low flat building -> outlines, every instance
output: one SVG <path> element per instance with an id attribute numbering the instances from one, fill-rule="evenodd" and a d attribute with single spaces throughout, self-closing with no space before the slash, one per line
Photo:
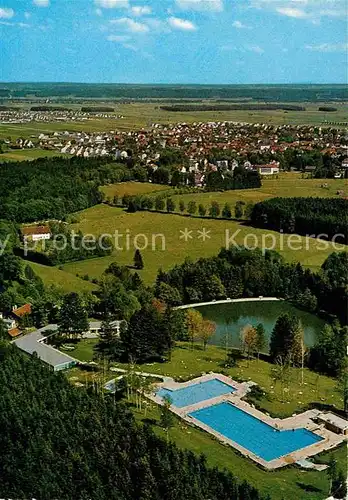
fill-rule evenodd
<path id="1" fill-rule="evenodd" d="M 322 413 L 318 415 L 317 419 L 319 423 L 323 423 L 327 429 L 337 434 L 348 435 L 348 421 L 332 413 Z"/>
<path id="2" fill-rule="evenodd" d="M 48 331 L 56 330 L 59 325 L 49 325 L 45 327 L 21 337 L 13 342 L 15 345 L 28 354 L 32 355 L 35 353 L 39 359 L 50 366 L 55 371 L 61 371 L 72 367 L 78 364 L 77 360 L 63 353 L 51 346 L 44 343 Z"/>
<path id="3" fill-rule="evenodd" d="M 259 165 L 255 166 L 255 167 L 260 174 L 261 175 L 272 175 L 279 174 L 280 169 L 279 167 L 279 163 L 269 163 L 271 164 Z"/>

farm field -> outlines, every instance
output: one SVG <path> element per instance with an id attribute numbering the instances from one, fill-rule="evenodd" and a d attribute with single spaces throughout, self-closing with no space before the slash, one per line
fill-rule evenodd
<path id="1" fill-rule="evenodd" d="M 298 250 L 287 248 L 287 243 L 289 236 L 274 232 L 253 228 L 234 221 L 218 219 L 214 220 L 163 213 L 145 212 L 127 213 L 123 209 L 103 205 L 99 205 L 76 214 L 80 222 L 71 226 L 76 230 L 80 230 L 85 234 L 99 235 L 104 233 L 113 235 L 117 231 L 124 236 L 119 238 L 119 250 L 115 250 L 111 256 L 67 264 L 63 266 L 65 271 L 75 274 L 84 275 L 88 274 L 90 278 L 98 278 L 110 264 L 115 261 L 122 265 L 132 265 L 135 250 L 134 239 L 139 235 L 138 243 L 141 248 L 147 238 L 149 243 L 147 248 L 141 251 L 144 262 L 144 269 L 138 272 L 146 283 L 153 283 L 159 268 L 167 270 L 188 258 L 195 260 L 201 257 L 209 257 L 217 254 L 221 248 L 226 245 L 226 230 L 230 238 L 236 233 L 234 241 L 240 245 L 247 244 L 254 246 L 257 242 L 259 247 L 266 234 L 271 235 L 265 240 L 269 246 L 275 237 L 275 249 L 279 251 L 287 261 L 301 262 L 305 266 L 316 269 L 320 266 L 331 252 L 335 250 L 331 243 L 322 242 L 309 238 L 307 242 L 304 237 L 296 236 L 298 242 L 295 248 L 302 247 Z M 204 229 L 209 232 L 205 242 L 203 242 L 201 233 Z M 182 232 L 188 230 L 187 242 Z M 341 249 L 346 249 L 344 245 L 336 246 Z M 125 244 L 129 236 L 129 245 Z M 324 245 L 328 248 L 323 249 Z"/>
<path id="2" fill-rule="evenodd" d="M 0 162 L 19 161 L 24 161 L 38 159 L 36 158 L 55 157 L 59 156 L 62 157 L 69 157 L 70 155 L 60 153 L 59 151 L 46 150 L 40 149 L 34 148 L 36 149 L 28 149 L 8 150 L 7 152 L 0 154 Z"/>
<path id="3" fill-rule="evenodd" d="M 211 201 L 217 201 L 222 206 L 226 203 L 233 205 L 238 201 L 243 201 L 246 203 L 256 203 L 270 198 L 279 197 L 337 197 L 337 191 L 343 191 L 346 197 L 348 194 L 348 183 L 347 179 L 310 179 L 302 178 L 301 174 L 295 173 L 282 173 L 276 178 L 262 178 L 262 187 L 258 189 L 239 190 L 220 192 L 213 192 L 194 194 L 177 195 L 172 197 L 177 203 L 182 199 L 186 204 L 193 199 L 198 204 L 202 204 L 205 206 L 210 206 Z M 327 187 L 320 187 L 325 184 Z"/>
<path id="4" fill-rule="evenodd" d="M 206 111 L 171 112 L 160 109 L 164 102 L 144 103 L 137 102 L 128 104 L 113 102 L 104 103 L 115 108 L 115 115 L 123 118 L 97 118 L 86 121 L 39 123 L 32 122 L 27 124 L 0 124 L 0 139 L 10 137 L 14 138 L 36 136 L 41 133 L 46 133 L 58 131 L 75 131 L 98 132 L 116 130 L 127 131 L 150 127 L 152 123 L 170 124 L 181 122 L 191 123 L 196 122 L 221 121 L 230 121 L 254 123 L 264 123 L 276 125 L 286 124 L 322 126 L 325 121 L 336 122 L 345 122 L 348 111 L 348 104 L 336 103 L 337 111 L 328 113 L 318 111 L 318 107 L 326 103 L 305 103 L 306 111 L 286 111 L 278 110 L 266 111 L 262 110 Z M 304 104 L 294 102 L 293 104 Z"/>

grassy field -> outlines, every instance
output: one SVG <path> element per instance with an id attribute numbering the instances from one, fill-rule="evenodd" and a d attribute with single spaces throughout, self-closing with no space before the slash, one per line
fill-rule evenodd
<path id="1" fill-rule="evenodd" d="M 0 124 L 0 138 L 35 137 L 41 133 L 48 133 L 58 131 L 77 131 L 96 132 L 116 130 L 125 131 L 150 127 L 152 123 L 168 124 L 182 122 L 233 121 L 255 123 L 264 123 L 277 125 L 284 124 L 295 124 L 322 125 L 325 120 L 333 122 L 345 122 L 348 111 L 348 104 L 334 103 L 338 110 L 330 113 L 319 112 L 318 107 L 326 103 L 305 103 L 306 111 L 302 112 L 277 110 L 267 111 L 250 111 L 244 110 L 226 111 L 170 112 L 160 109 L 161 103 L 149 103 L 113 104 L 115 114 L 124 117 L 120 118 L 93 119 L 85 121 L 41 123 L 15 124 Z"/>
<path id="2" fill-rule="evenodd" d="M 83 280 L 71 274 L 57 268 L 53 267 L 45 266 L 37 263 L 31 262 L 26 262 L 33 270 L 44 282 L 46 286 L 54 286 L 60 288 L 63 292 L 67 293 L 75 291 L 76 292 L 91 291 L 96 290 L 97 286 L 89 282 Z"/>
<path id="3" fill-rule="evenodd" d="M 263 177 L 262 182 L 262 187 L 258 189 L 253 189 L 193 194 L 179 195 L 173 196 L 173 200 L 177 203 L 182 199 L 186 204 L 192 200 L 196 201 L 197 205 L 201 203 L 206 207 L 210 206 L 211 201 L 217 201 L 222 207 L 225 203 L 229 203 L 233 207 L 237 201 L 243 201 L 246 203 L 256 203 L 270 198 L 279 197 L 337 197 L 337 191 L 343 191 L 348 197 L 348 184 L 346 179 L 312 179 L 302 178 L 301 174 L 288 172 L 279 174 L 278 178 L 271 178 Z M 320 187 L 326 183 L 327 188 Z"/>
<path id="4" fill-rule="evenodd" d="M 85 234 L 99 235 L 103 233 L 114 235 L 117 230 L 124 236 L 119 238 L 119 250 L 114 250 L 112 256 L 65 264 L 63 269 L 69 273 L 83 275 L 87 274 L 92 278 L 99 278 L 109 264 L 115 261 L 122 265 L 132 265 L 135 249 L 134 242 L 137 235 L 141 235 L 137 241 L 141 247 L 145 241 L 144 237 L 148 238 L 148 247 L 141 251 L 145 265 L 140 274 L 147 283 L 153 282 L 159 268 L 167 270 L 175 265 L 183 262 L 186 257 L 195 260 L 201 257 L 206 257 L 216 255 L 222 247 L 226 245 L 226 230 L 230 239 L 237 232 L 234 240 L 240 245 L 247 243 L 252 247 L 256 242 L 260 246 L 267 231 L 255 229 L 234 221 L 205 219 L 162 213 L 146 212 L 128 213 L 120 208 L 116 208 L 105 205 L 99 205 L 79 213 L 79 223 L 73 225 L 75 230 L 80 230 Z M 275 247 L 284 257 L 288 261 L 300 262 L 304 265 L 315 269 L 319 267 L 334 249 L 333 245 L 309 238 L 297 237 L 301 243 L 301 250 L 287 248 L 287 243 L 289 236 L 269 231 L 269 236 L 265 241 L 268 247 L 274 242 L 270 238 L 274 238 Z M 209 238 L 204 243 L 199 236 L 203 229 L 210 231 Z M 192 232 L 188 241 L 184 241 L 182 232 L 186 230 Z M 130 238 L 127 246 L 127 234 Z M 324 244 L 329 247 L 322 250 Z M 341 245 L 342 249 L 347 248 Z"/>
<path id="5" fill-rule="evenodd" d="M 148 183 L 132 182 L 133 181 L 121 183 L 104 186 L 101 189 L 104 193 L 106 197 L 110 197 L 112 198 L 116 195 L 120 197 L 124 196 L 125 194 L 133 196 L 136 195 L 143 195 L 168 189 L 168 187 L 164 185 Z"/>
<path id="6" fill-rule="evenodd" d="M 7 152 L 0 154 L 0 162 L 19 161 L 33 160 L 38 158 L 53 157 L 58 157 L 56 156 L 64 157 L 68 157 L 71 155 L 63 154 L 57 151 L 45 150 L 35 148 L 31 149 L 27 149 L 9 150 Z"/>
<path id="7" fill-rule="evenodd" d="M 165 363 L 144 364 L 138 367 L 141 371 L 172 376 L 178 380 L 190 378 L 212 371 L 225 373 L 239 380 L 253 380 L 263 388 L 267 396 L 258 401 L 258 405 L 267 412 L 284 417 L 300 411 L 311 402 L 324 400 L 342 408 L 342 401 L 335 389 L 335 380 L 304 370 L 304 385 L 300 384 L 299 369 L 293 369 L 286 385 L 289 391 L 282 391 L 279 383 L 274 384 L 270 375 L 271 365 L 262 361 L 252 360 L 248 362 L 244 360 L 240 361 L 237 367 L 229 369 L 223 369 L 225 354 L 223 349 L 210 345 L 205 352 L 199 348 L 191 350 L 187 344 L 182 343 L 173 352 L 172 361 Z M 175 425 L 170 429 L 169 438 L 182 448 L 206 455 L 210 465 L 228 469 L 241 480 L 248 480 L 265 494 L 269 494 L 273 500 L 294 499 L 321 500 L 326 497 L 329 487 L 328 478 L 326 472 L 305 471 L 295 466 L 289 466 L 281 470 L 270 472 L 265 471 L 230 447 L 223 445 L 206 433 L 190 426 L 179 419 L 175 419 Z M 91 361 L 95 340 L 86 339 L 81 341 L 71 355 L 83 361 Z M 68 378 L 74 383 L 89 383 L 100 379 L 101 374 L 92 374 L 76 368 L 68 372 Z M 332 455 L 344 471 L 346 462 L 346 450 L 344 446 L 333 451 L 316 457 L 315 461 L 327 463 Z M 165 438 L 165 433 L 159 424 L 160 408 L 151 402 L 145 418 L 152 421 L 155 432 Z M 144 412 L 131 407 L 136 417 L 141 422 L 145 417 Z M 120 363 L 118 367 L 126 367 Z M 109 373 L 110 379 L 114 376 Z"/>

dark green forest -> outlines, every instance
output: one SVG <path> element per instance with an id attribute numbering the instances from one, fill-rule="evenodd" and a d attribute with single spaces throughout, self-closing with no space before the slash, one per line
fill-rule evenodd
<path id="1" fill-rule="evenodd" d="M 62 220 L 70 213 L 88 208 L 102 201 L 102 195 L 99 190 L 99 186 L 110 183 L 123 181 L 131 179 L 131 175 L 124 165 L 114 163 L 109 159 L 99 159 L 93 160 L 74 157 L 70 159 L 58 158 L 45 158 L 31 161 L 2 164 L 0 170 L 0 183 L 1 187 L 0 206 L 0 218 L 18 222 L 29 222 L 50 219 Z"/>
<path id="2" fill-rule="evenodd" d="M 288 104 L 287 105 L 279 104 L 226 104 L 210 105 L 212 104 L 193 105 L 179 104 L 181 105 L 167 106 L 161 106 L 161 110 L 172 112 L 178 112 L 217 111 L 260 110 L 270 110 L 301 111 L 305 111 L 305 107 L 296 105 L 292 105 Z"/>
<path id="3" fill-rule="evenodd" d="M 179 450 L 173 443 L 168 443 L 155 436 L 149 425 L 139 426 L 135 421 L 129 409 L 122 403 L 115 401 L 113 397 L 73 387 L 63 375 L 53 373 L 33 356 L 28 359 L 15 348 L 0 341 L 0 385 L 1 389 L 0 408 L 0 491 L 3 498 L 24 498 L 72 500 L 225 500 L 261 500 L 260 494 L 247 483 L 240 483 L 229 473 L 208 467 L 204 456 L 197 456 L 191 452 Z"/>
<path id="4" fill-rule="evenodd" d="M 57 97 L 71 101 L 71 97 L 82 98 L 146 99 L 249 99 L 273 102 L 322 102 L 347 100 L 347 91 L 345 85 L 313 85 L 309 84 L 295 85 L 150 85 L 128 84 L 97 84 L 75 83 L 2 83 L 0 90 L 0 98 L 30 98 L 34 96 L 38 98 Z"/>
<path id="5" fill-rule="evenodd" d="M 227 297 L 231 298 L 268 296 L 281 297 L 294 302 L 299 306 L 313 312 L 324 311 L 339 318 L 343 324 L 347 324 L 347 288 L 348 280 L 346 271 L 347 267 L 347 252 L 334 253 L 325 261 L 320 272 L 316 273 L 302 267 L 300 263 L 286 263 L 281 255 L 274 251 L 266 251 L 264 256 L 260 249 L 253 250 L 233 248 L 229 250 L 222 249 L 217 257 L 202 258 L 195 262 L 188 261 L 175 267 L 167 273 L 160 271 L 157 278 L 155 292 L 157 297 L 161 299 L 161 284 L 165 283 L 175 299 L 179 296 L 182 303 L 195 303 L 222 299 Z"/>
<path id="6" fill-rule="evenodd" d="M 347 239 L 346 233 L 347 229 L 348 200 L 344 199 L 328 198 L 274 198 L 256 204 L 253 209 L 251 217 L 252 223 L 258 227 L 266 228 L 277 231 L 282 231 L 286 233 L 295 233 L 303 235 L 315 235 L 317 238 L 320 234 L 321 239 L 331 239 L 338 235 L 335 240 L 340 243 L 346 243 Z"/>

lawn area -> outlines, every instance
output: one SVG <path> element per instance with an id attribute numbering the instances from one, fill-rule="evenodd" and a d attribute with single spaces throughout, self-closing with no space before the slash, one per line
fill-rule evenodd
<path id="1" fill-rule="evenodd" d="M 155 279 L 159 268 L 167 270 L 189 258 L 194 261 L 201 257 L 209 257 L 217 254 L 221 248 L 226 245 L 226 230 L 230 238 L 238 231 L 234 239 L 239 245 L 246 244 L 253 246 L 256 238 L 259 247 L 262 243 L 262 238 L 267 234 L 272 235 L 266 240 L 268 247 L 273 236 L 275 240 L 275 249 L 279 250 L 287 261 L 301 262 L 305 266 L 317 269 L 334 249 L 331 244 L 327 244 L 318 240 L 299 237 L 299 250 L 287 248 L 288 235 L 249 227 L 235 221 L 202 219 L 198 218 L 163 213 L 147 212 L 127 213 L 123 209 L 103 205 L 99 205 L 78 213 L 79 223 L 72 226 L 76 230 L 80 230 L 85 234 L 99 235 L 103 233 L 113 235 L 117 229 L 123 237 L 119 239 L 119 250 L 114 251 L 111 256 L 64 264 L 64 270 L 75 275 L 88 275 L 92 278 L 98 278 L 110 264 L 115 261 L 122 265 L 132 265 L 135 250 L 134 239 L 137 235 L 145 235 L 149 243 L 148 247 L 141 251 L 144 262 L 144 269 L 139 273 L 145 282 L 151 284 Z M 209 238 L 204 242 L 199 238 L 200 232 L 205 228 L 208 232 Z M 186 229 L 192 232 L 188 242 L 184 241 L 182 233 Z M 144 242 L 144 236 L 140 236 L 138 242 L 141 247 Z M 126 235 L 129 235 L 130 245 L 126 245 Z M 156 236 L 152 246 L 154 235 L 163 235 L 163 238 Z M 324 245 L 328 247 L 323 249 Z"/>
<path id="2" fill-rule="evenodd" d="M 0 162 L 16 161 L 20 161 L 33 160 L 38 158 L 53 157 L 58 157 L 56 156 L 65 157 L 69 157 L 70 155 L 60 153 L 59 151 L 55 151 L 39 149 L 35 148 L 36 149 L 28 149 L 8 150 L 7 152 L 0 154 Z"/>
<path id="3" fill-rule="evenodd" d="M 224 349 L 210 345 L 205 352 L 197 346 L 193 351 L 186 343 L 180 343 L 173 352 L 171 361 L 164 363 L 156 363 L 140 365 L 139 369 L 143 371 L 172 377 L 178 381 L 191 379 L 212 371 L 225 373 L 238 381 L 244 381 L 251 380 L 258 384 L 260 388 L 264 390 L 265 394 L 257 403 L 260 408 L 274 416 L 283 418 L 302 411 L 312 402 L 323 402 L 335 405 L 339 408 L 343 408 L 343 401 L 340 394 L 336 390 L 336 380 L 320 375 L 307 369 L 304 370 L 304 385 L 301 384 L 301 369 L 292 368 L 288 377 L 284 384 L 284 391 L 279 382 L 275 383 L 271 376 L 273 365 L 265 361 L 254 359 L 249 361 L 244 359 L 239 361 L 235 368 L 225 368 L 225 354 Z M 122 367 L 121 363 L 116 365 Z"/>
<path id="4" fill-rule="evenodd" d="M 343 400 L 340 393 L 336 389 L 337 384 L 336 380 L 306 369 L 304 371 L 304 384 L 301 383 L 301 370 L 297 368 L 291 368 L 288 376 L 282 387 L 279 381 L 275 383 L 272 377 L 272 371 L 274 365 L 265 361 L 254 359 L 249 360 L 243 359 L 239 360 L 236 367 L 230 368 L 225 368 L 225 352 L 223 348 L 211 345 L 204 351 L 200 346 L 196 345 L 193 351 L 188 343 L 179 342 L 173 352 L 171 361 L 163 363 L 156 363 L 144 364 L 137 367 L 140 371 L 173 377 L 177 381 L 185 381 L 213 371 L 223 373 L 238 381 L 244 381 L 253 380 L 264 392 L 264 396 L 256 402 L 261 409 L 276 417 L 284 418 L 305 410 L 310 403 L 317 402 L 335 405 L 338 409 L 343 407 Z M 71 355 L 84 362 L 90 362 L 93 358 L 93 348 L 96 343 L 96 339 L 82 339 Z M 127 368 L 127 366 L 120 363 L 113 364 L 120 368 Z"/>
<path id="5" fill-rule="evenodd" d="M 116 195 L 120 197 L 124 196 L 125 194 L 133 196 L 138 195 L 142 195 L 151 193 L 159 191 L 163 191 L 168 190 L 168 186 L 158 184 L 146 183 L 135 182 L 129 181 L 131 182 L 127 182 L 103 186 L 101 189 L 107 197 L 113 197 Z"/>
<path id="6" fill-rule="evenodd" d="M 93 349 L 97 342 L 97 339 L 84 339 L 76 343 L 76 348 L 72 351 L 65 351 L 61 348 L 62 352 L 70 354 L 73 357 L 83 362 L 89 362 L 93 361 Z M 68 340 L 67 342 L 69 345 L 70 343 Z"/>
<path id="7" fill-rule="evenodd" d="M 25 264 L 29 264 L 37 276 L 38 275 L 43 281 L 46 286 L 54 286 L 60 288 L 64 293 L 74 292 L 93 291 L 97 289 L 97 286 L 91 283 L 81 279 L 71 274 L 59 269 L 55 267 L 45 266 L 37 263 L 25 261 Z"/>

